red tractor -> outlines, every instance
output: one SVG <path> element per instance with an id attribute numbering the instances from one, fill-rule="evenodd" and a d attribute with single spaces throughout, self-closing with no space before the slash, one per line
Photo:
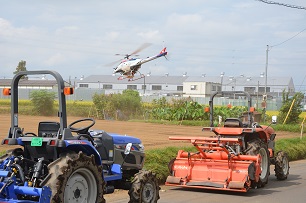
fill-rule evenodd
<path id="1" fill-rule="evenodd" d="M 275 174 L 278 180 L 286 180 L 289 173 L 289 160 L 285 151 L 274 152 L 276 135 L 274 129 L 270 126 L 262 126 L 255 122 L 253 113 L 254 109 L 251 105 L 251 96 L 246 92 L 237 91 L 233 92 L 221 92 L 217 92 L 211 96 L 209 103 L 210 121 L 210 127 L 204 127 L 202 131 L 209 131 L 215 134 L 210 137 L 169 137 L 170 140 L 186 140 L 191 142 L 197 150 L 197 152 L 190 152 L 179 150 L 176 158 L 170 161 L 169 168 L 171 174 L 167 179 L 165 184 L 171 186 L 220 190 L 225 190 L 241 192 L 246 192 L 251 188 L 264 187 L 268 182 L 270 171 L 270 164 L 275 165 Z M 248 104 L 248 113 L 244 122 L 239 118 L 226 118 L 223 126 L 214 126 L 214 120 L 219 115 L 214 115 L 213 108 L 213 100 L 216 95 L 224 96 L 228 94 L 242 95 L 247 98 Z"/>

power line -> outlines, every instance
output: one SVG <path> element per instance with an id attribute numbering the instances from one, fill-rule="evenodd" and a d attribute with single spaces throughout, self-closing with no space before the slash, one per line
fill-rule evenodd
<path id="1" fill-rule="evenodd" d="M 306 7 L 293 5 L 289 4 L 276 2 L 272 1 L 264 0 L 255 0 L 258 1 L 268 4 L 272 4 L 281 6 L 290 7 L 288 8 L 302 9 L 306 10 Z"/>
<path id="2" fill-rule="evenodd" d="M 271 48 L 277 46 L 278 46 L 285 43 L 294 38 L 306 30 L 306 28 L 304 29 L 290 38 L 280 43 L 276 44 L 272 46 L 269 47 Z"/>

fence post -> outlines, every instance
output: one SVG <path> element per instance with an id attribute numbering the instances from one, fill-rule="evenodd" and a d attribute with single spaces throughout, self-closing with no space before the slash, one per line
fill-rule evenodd
<path id="1" fill-rule="evenodd" d="M 305 116 L 301 124 L 301 132 L 300 139 L 302 139 L 303 135 L 304 126 L 304 122 L 306 118 L 306 116 Z"/>

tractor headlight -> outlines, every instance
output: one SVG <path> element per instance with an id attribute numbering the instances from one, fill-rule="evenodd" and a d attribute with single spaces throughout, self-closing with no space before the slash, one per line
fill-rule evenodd
<path id="1" fill-rule="evenodd" d="M 144 152 L 144 145 L 143 144 L 139 144 L 139 150 L 140 152 Z"/>

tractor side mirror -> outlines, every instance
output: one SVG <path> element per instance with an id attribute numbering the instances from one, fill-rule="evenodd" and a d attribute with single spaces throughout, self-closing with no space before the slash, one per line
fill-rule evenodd
<path id="1" fill-rule="evenodd" d="M 272 124 L 276 124 L 277 122 L 277 116 L 272 116 Z"/>
<path id="2" fill-rule="evenodd" d="M 132 145 L 132 143 L 128 143 L 126 146 L 124 153 L 126 155 L 128 155 L 130 153 Z"/>

